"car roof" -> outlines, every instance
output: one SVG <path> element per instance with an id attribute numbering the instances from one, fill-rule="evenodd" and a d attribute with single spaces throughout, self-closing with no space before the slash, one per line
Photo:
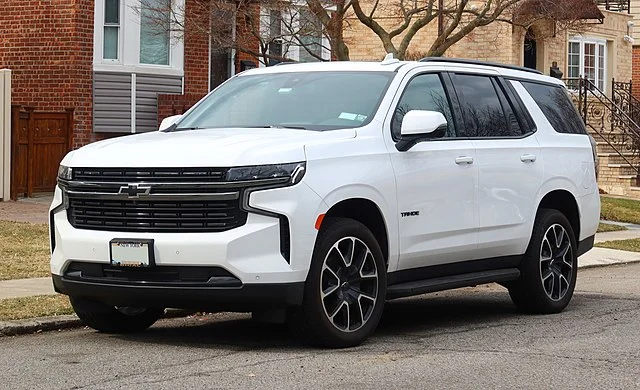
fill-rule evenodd
<path id="1" fill-rule="evenodd" d="M 474 61 L 431 58 L 427 61 L 410 61 L 388 60 L 377 62 L 351 61 L 313 62 L 306 63 L 284 62 L 274 66 L 250 69 L 239 74 L 240 76 L 262 74 L 301 72 L 344 71 L 383 72 L 395 72 L 401 69 L 407 71 L 417 68 L 436 68 L 440 70 L 450 68 L 456 71 L 494 71 L 506 78 L 525 79 L 550 84 L 565 85 L 561 80 L 544 75 L 539 72 L 513 66 Z"/>

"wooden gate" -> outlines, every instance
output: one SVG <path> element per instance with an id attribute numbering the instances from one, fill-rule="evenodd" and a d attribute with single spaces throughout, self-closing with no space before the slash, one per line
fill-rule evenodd
<path id="1" fill-rule="evenodd" d="M 61 160 L 71 148 L 73 119 L 73 109 L 68 109 L 64 112 L 40 112 L 33 109 L 20 106 L 12 106 L 12 130 L 11 199 L 16 200 L 19 195 L 30 197 L 36 192 L 52 192 L 56 185 L 58 167 Z"/>

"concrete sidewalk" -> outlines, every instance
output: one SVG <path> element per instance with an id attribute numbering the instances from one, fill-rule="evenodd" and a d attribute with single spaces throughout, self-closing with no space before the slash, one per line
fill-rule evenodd
<path id="1" fill-rule="evenodd" d="M 0 281 L 0 299 L 25 297 L 39 295 L 54 294 L 51 278 L 47 277 L 45 278 L 23 279 L 16 280 Z M 634 262 L 640 262 L 640 252 L 632 252 L 603 248 L 595 247 L 584 255 L 579 258 L 578 265 L 579 268 L 584 268 Z M 612 241 L 633 238 L 640 238 L 640 229 L 631 229 L 627 231 L 600 233 L 596 235 L 596 242 Z"/>
<path id="2" fill-rule="evenodd" d="M 53 287 L 52 281 L 50 277 L 46 277 L 44 278 L 39 278 L 21 279 L 0 281 L 0 300 L 10 298 L 16 298 L 40 295 L 48 295 L 55 294 Z"/>

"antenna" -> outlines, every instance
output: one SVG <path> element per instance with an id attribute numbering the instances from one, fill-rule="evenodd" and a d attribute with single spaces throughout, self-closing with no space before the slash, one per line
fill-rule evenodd
<path id="1" fill-rule="evenodd" d="M 386 54 L 381 64 L 384 65 L 392 64 L 400 62 L 398 59 L 395 59 L 393 53 L 389 53 L 387 54 Z"/>

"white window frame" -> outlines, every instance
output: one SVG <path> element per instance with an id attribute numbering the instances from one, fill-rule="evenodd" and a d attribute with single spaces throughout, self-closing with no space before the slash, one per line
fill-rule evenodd
<path id="1" fill-rule="evenodd" d="M 299 61 L 301 50 L 305 50 L 301 45 L 291 44 L 288 42 L 282 42 L 282 56 L 290 59 L 294 61 Z M 266 38 L 270 36 L 270 13 L 271 9 L 267 7 L 262 7 L 260 14 L 260 27 L 261 35 Z M 329 49 L 330 41 L 324 33 L 322 36 L 322 53 L 321 55 L 324 60 L 331 60 L 331 50 Z M 267 66 L 264 62 L 262 56 L 259 59 L 259 67 L 263 67 Z M 294 5 L 303 6 L 303 3 L 294 3 Z M 287 28 L 283 23 L 282 28 L 285 32 Z M 293 23 L 295 28 L 296 21 L 294 19 Z M 285 41 L 293 41 L 293 37 L 292 39 L 288 39 Z M 332 11 L 329 7 L 327 11 Z"/>
<path id="2" fill-rule="evenodd" d="M 608 84 L 607 79 L 609 71 L 608 68 L 608 53 L 607 40 L 603 38 L 576 36 L 572 36 L 568 41 L 566 57 L 567 59 L 567 74 L 569 67 L 569 45 L 572 43 L 579 43 L 580 47 L 579 52 L 579 77 L 585 77 L 585 45 L 590 44 L 595 45 L 595 73 L 593 82 L 602 92 L 606 93 Z M 602 69 L 601 70 L 598 63 L 599 59 L 601 53 L 604 61 Z M 600 79 L 602 80 L 602 86 L 599 85 Z"/>
<path id="3" fill-rule="evenodd" d="M 120 0 L 119 56 L 118 60 L 107 60 L 103 59 L 104 41 L 104 26 L 105 0 L 95 0 L 94 13 L 94 71 L 152 74 L 174 76 L 184 76 L 184 42 L 173 31 L 170 35 L 170 42 L 169 65 L 140 64 L 140 14 L 135 10 L 140 8 L 140 0 Z M 172 0 L 177 10 L 184 10 L 185 0 Z M 132 39 L 122 39 L 126 36 Z"/>
<path id="4" fill-rule="evenodd" d="M 108 25 L 105 20 L 106 12 L 106 2 L 102 0 L 100 2 L 100 16 L 98 19 L 98 10 L 96 9 L 96 21 L 99 21 L 100 26 L 99 30 L 101 38 L 100 41 L 100 58 L 104 63 L 117 64 L 121 63 L 123 52 L 122 46 L 123 18 L 124 14 L 123 9 L 123 0 L 120 0 L 118 9 L 119 15 L 118 33 L 117 50 L 117 59 L 104 59 L 104 31 L 105 27 L 115 27 L 115 25 Z M 97 1 L 96 3 L 96 7 L 98 6 Z"/>

